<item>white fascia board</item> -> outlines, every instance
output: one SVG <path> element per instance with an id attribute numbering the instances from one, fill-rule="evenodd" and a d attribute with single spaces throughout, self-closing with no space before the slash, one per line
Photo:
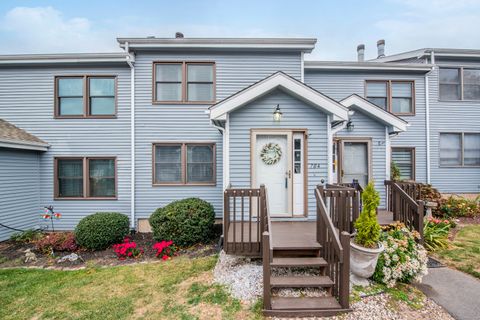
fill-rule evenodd
<path id="1" fill-rule="evenodd" d="M 367 70 L 378 71 L 394 71 L 417 72 L 427 72 L 431 71 L 431 66 L 423 64 L 411 65 L 403 65 L 405 66 L 397 65 L 391 65 L 383 63 L 377 62 L 376 61 L 375 65 L 357 64 L 329 64 L 325 63 L 317 64 L 305 64 L 305 70 L 345 70 L 349 71 L 360 70 L 369 71 Z"/>
<path id="2" fill-rule="evenodd" d="M 406 131 L 409 123 L 402 119 L 379 108 L 363 98 L 356 95 L 352 95 L 339 102 L 343 105 L 348 108 L 358 108 L 363 111 L 386 124 L 392 126 L 395 131 Z"/>
<path id="3" fill-rule="evenodd" d="M 226 114 L 231 112 L 278 88 L 282 89 L 301 100 L 306 102 L 322 110 L 328 114 L 333 115 L 336 120 L 348 120 L 348 109 L 336 102 L 300 82 L 296 81 L 281 73 L 277 73 L 266 79 L 255 84 L 241 92 L 223 101 L 212 107 L 210 114 L 210 119 L 219 119 Z"/>
<path id="4" fill-rule="evenodd" d="M 49 144 L 45 144 L 30 142 L 26 142 L 15 140 L 4 139 L 0 139 L 0 147 L 19 149 L 27 150 L 44 151 L 48 151 Z"/>

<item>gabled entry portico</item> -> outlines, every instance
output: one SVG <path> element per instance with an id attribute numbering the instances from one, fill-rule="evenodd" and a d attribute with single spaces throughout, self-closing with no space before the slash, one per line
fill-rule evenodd
<path id="1" fill-rule="evenodd" d="M 333 122 L 347 121 L 348 115 L 347 108 L 284 73 L 279 72 L 210 107 L 210 118 L 212 123 L 223 130 L 224 138 L 224 182 L 234 188 L 257 188 L 264 183 L 269 191 L 269 204 L 272 217 L 313 217 L 315 203 L 312 191 L 317 184 L 329 181 L 329 167 L 332 138 L 331 133 L 331 126 Z M 282 113 L 280 122 L 273 116 L 278 106 Z"/>

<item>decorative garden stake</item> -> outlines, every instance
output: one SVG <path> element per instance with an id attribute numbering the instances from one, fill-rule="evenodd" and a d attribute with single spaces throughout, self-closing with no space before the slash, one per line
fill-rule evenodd
<path id="1" fill-rule="evenodd" d="M 57 220 L 61 218 L 61 214 L 56 212 L 54 212 L 54 210 L 53 206 L 47 206 L 49 207 L 44 207 L 44 213 L 42 216 L 42 218 L 46 220 L 50 219 L 53 233 L 55 231 L 54 228 L 54 219 Z"/>

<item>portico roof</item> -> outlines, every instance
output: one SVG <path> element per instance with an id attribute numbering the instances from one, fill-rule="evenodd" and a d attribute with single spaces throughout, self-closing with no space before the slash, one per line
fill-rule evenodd
<path id="1" fill-rule="evenodd" d="M 277 89 L 279 89 L 332 116 L 332 121 L 343 121 L 348 120 L 348 109 L 338 102 L 316 90 L 306 85 L 300 81 L 282 72 L 277 72 L 264 79 L 238 92 L 210 107 L 209 111 L 211 120 L 225 120 L 227 114 Z"/>

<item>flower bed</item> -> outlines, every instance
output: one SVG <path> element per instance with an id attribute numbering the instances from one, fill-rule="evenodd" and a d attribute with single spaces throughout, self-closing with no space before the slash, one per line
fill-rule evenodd
<path id="1" fill-rule="evenodd" d="M 440 201 L 439 211 L 442 216 L 447 218 L 466 217 L 473 217 L 480 216 L 480 198 L 473 199 L 469 199 L 457 196 L 451 196 L 447 198 Z"/>
<path id="2" fill-rule="evenodd" d="M 385 284 L 389 287 L 393 287 L 397 282 L 408 283 L 421 280 L 422 277 L 427 274 L 427 253 L 425 249 L 415 241 L 420 237 L 417 232 L 408 230 L 404 224 L 398 223 L 385 227 L 381 235 L 381 241 L 385 248 L 385 252 L 380 255 L 373 278 L 377 282 Z"/>

